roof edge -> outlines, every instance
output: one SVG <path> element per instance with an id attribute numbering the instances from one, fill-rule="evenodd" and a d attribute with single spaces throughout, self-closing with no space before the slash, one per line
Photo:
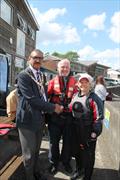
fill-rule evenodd
<path id="1" fill-rule="evenodd" d="M 40 28 L 38 23 L 32 10 L 27 0 L 23 0 L 27 7 L 31 15 L 31 16 L 33 19 L 37 27 L 37 30 L 39 30 L 39 28 Z"/>

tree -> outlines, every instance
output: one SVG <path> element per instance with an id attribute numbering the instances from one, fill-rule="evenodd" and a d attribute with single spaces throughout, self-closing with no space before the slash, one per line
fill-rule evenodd
<path id="1" fill-rule="evenodd" d="M 65 54 L 63 54 L 56 52 L 52 53 L 52 55 L 60 58 L 66 58 L 70 60 L 71 61 L 78 61 L 79 55 L 78 56 L 77 52 L 74 52 L 70 51 Z"/>
<path id="2" fill-rule="evenodd" d="M 66 58 L 67 58 L 71 61 L 78 61 L 79 55 L 78 56 L 77 52 L 74 52 L 70 51 L 66 53 Z"/>

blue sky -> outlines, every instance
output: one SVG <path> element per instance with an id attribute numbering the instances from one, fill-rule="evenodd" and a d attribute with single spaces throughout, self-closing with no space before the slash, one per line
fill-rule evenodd
<path id="1" fill-rule="evenodd" d="M 120 8 L 120 4 L 119 0 L 28 0 L 29 3 L 40 27 L 40 31 L 37 34 L 37 45 L 36 47 L 40 49 L 45 53 L 47 52 L 52 53 L 54 52 L 65 53 L 69 51 L 73 51 L 77 52 L 80 56 L 80 60 L 94 60 L 101 64 L 109 66 L 115 69 L 120 68 Z"/>

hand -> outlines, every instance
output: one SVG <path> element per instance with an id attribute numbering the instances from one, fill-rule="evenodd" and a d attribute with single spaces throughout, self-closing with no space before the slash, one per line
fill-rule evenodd
<path id="1" fill-rule="evenodd" d="M 63 112 L 64 107 L 62 105 L 56 104 L 55 105 L 55 111 L 58 115 L 59 114 L 62 112 Z"/>
<path id="2" fill-rule="evenodd" d="M 84 145 L 82 144 L 80 144 L 80 149 L 83 150 L 84 150 Z"/>
<path id="3" fill-rule="evenodd" d="M 96 133 L 94 132 L 91 133 L 91 138 L 94 139 L 97 137 Z"/>

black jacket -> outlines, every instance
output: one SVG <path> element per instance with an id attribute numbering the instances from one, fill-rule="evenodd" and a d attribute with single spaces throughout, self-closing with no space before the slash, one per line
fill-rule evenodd
<path id="1" fill-rule="evenodd" d="M 43 112 L 47 112 L 50 113 L 54 112 L 55 106 L 56 105 L 46 102 L 45 101 L 42 94 L 40 92 L 37 83 L 27 74 L 29 73 L 34 79 L 34 76 L 30 68 L 29 67 L 27 68 L 19 74 L 18 81 L 18 104 L 16 116 L 16 123 L 17 127 L 21 127 L 33 130 L 34 131 L 38 130 L 40 128 L 41 122 L 42 124 L 44 120 L 43 117 Z"/>

